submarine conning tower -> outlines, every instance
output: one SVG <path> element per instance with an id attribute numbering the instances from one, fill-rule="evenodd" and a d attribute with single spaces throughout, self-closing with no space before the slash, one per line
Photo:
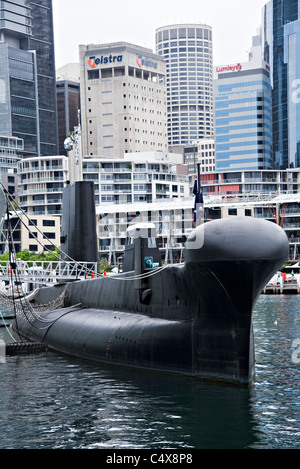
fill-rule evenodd
<path id="1" fill-rule="evenodd" d="M 97 237 L 96 230 L 96 216 L 94 190 L 94 183 L 87 181 L 79 181 L 72 184 L 67 184 L 63 192 L 63 206 L 61 228 L 61 249 L 64 254 L 62 254 L 62 260 L 68 260 L 63 257 L 68 257 L 79 262 L 89 262 L 93 263 L 98 261 Z"/>
<path id="2" fill-rule="evenodd" d="M 156 232 L 155 224 L 151 223 L 138 223 L 127 228 L 127 242 L 125 248 L 123 268 L 123 272 L 135 271 L 136 274 L 142 274 L 147 269 L 161 266 L 161 257 L 159 249 L 157 245 Z"/>

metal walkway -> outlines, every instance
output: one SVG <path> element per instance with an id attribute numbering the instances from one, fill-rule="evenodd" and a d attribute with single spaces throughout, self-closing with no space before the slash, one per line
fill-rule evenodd
<path id="1" fill-rule="evenodd" d="M 11 280 L 13 275 L 14 280 L 18 279 L 20 282 L 40 284 L 45 284 L 54 283 L 58 281 L 68 281 L 89 278 L 96 276 L 97 272 L 97 263 L 56 261 L 45 261 L 41 262 L 31 261 L 19 261 L 15 264 L 17 265 L 16 272 L 12 272 L 11 267 L 11 263 L 8 261 L 0 261 L 0 282 L 2 281 L 6 282 Z"/>

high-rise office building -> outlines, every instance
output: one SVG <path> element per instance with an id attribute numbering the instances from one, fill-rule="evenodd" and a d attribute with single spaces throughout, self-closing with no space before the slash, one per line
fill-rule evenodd
<path id="1" fill-rule="evenodd" d="M 177 24 L 158 28 L 156 32 L 156 52 L 164 58 L 166 62 L 167 108 L 168 149 L 192 143 L 198 139 L 213 137 L 214 132 L 213 119 L 213 60 L 212 27 L 199 24 Z"/>
<path id="2" fill-rule="evenodd" d="M 57 154 L 57 131 L 56 90 L 53 29 L 52 8 L 52 0 L 38 0 L 34 2 L 29 0 L 0 1 L 0 134 L 22 138 L 24 142 L 23 156 L 37 156 Z"/>
<path id="3" fill-rule="evenodd" d="M 272 74 L 273 98 L 273 151 L 274 167 L 282 169 L 300 167 L 300 59 L 300 0 L 272 0 L 264 6 L 263 14 L 264 56 L 270 59 Z"/>
<path id="4" fill-rule="evenodd" d="M 272 100 L 270 78 L 270 65 L 262 59 L 261 34 L 253 37 L 253 43 L 248 62 L 216 67 L 215 94 L 215 148 L 216 170 L 221 171 L 260 169 L 267 169 L 272 168 Z"/>
<path id="5" fill-rule="evenodd" d="M 64 143 L 66 139 L 74 130 L 79 124 L 80 120 L 80 93 L 79 64 L 69 64 L 57 71 L 57 75 L 56 77 L 57 81 L 56 85 L 57 99 L 58 132 L 59 148 L 59 154 L 62 155 L 67 153 L 64 147 Z"/>
<path id="6" fill-rule="evenodd" d="M 79 82 L 74 82 L 67 80 L 58 80 L 56 85 L 57 93 L 57 102 L 58 124 L 59 153 L 61 155 L 66 153 L 64 146 L 65 140 L 70 133 L 74 132 L 74 128 L 80 123 L 80 87 Z"/>
<path id="7" fill-rule="evenodd" d="M 149 49 L 124 42 L 119 43 L 86 45 L 80 46 L 80 69 L 82 144 L 83 156 L 98 156 L 123 157 L 125 153 L 152 151 L 167 151 L 166 130 L 165 65 L 164 60 Z"/>

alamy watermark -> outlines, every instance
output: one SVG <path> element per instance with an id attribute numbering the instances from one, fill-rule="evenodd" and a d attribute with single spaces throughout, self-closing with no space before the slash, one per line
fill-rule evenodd
<path id="1" fill-rule="evenodd" d="M 300 362 L 300 339 L 295 339 L 292 343 L 292 348 L 294 348 L 295 349 L 292 354 L 292 362 L 296 364 L 299 364 Z"/>
<path id="2" fill-rule="evenodd" d="M 4 341 L 2 340 L 0 340 L 0 364 L 2 364 L 6 362 L 6 345 Z"/>
<path id="3" fill-rule="evenodd" d="M 294 91 L 292 91 L 292 102 L 296 104 L 300 103 L 300 79 L 294 79 L 292 82 L 292 87 Z"/>

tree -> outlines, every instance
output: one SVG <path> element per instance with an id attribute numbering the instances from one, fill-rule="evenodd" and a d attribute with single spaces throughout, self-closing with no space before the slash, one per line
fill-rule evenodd
<path id="1" fill-rule="evenodd" d="M 52 262 L 59 261 L 60 259 L 60 251 L 58 247 L 57 248 L 56 246 L 54 251 L 45 251 L 42 253 L 38 253 L 27 250 L 29 249 L 24 249 L 24 250 L 17 253 L 16 255 L 17 259 L 19 259 L 25 261 L 33 261 L 38 262 L 45 261 Z M 5 261 L 9 260 L 9 252 L 3 253 L 5 254 L 0 255 L 0 261 Z"/>

